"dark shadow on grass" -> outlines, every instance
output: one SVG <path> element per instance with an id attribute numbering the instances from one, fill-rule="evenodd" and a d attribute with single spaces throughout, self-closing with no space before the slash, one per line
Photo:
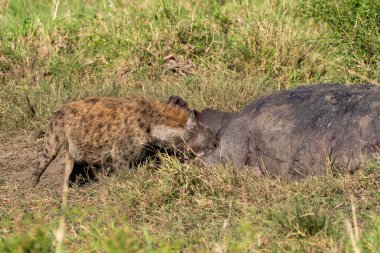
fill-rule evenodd
<path id="1" fill-rule="evenodd" d="M 71 187 L 75 185 L 81 187 L 93 182 L 98 182 L 99 175 L 101 174 L 106 176 L 110 176 L 116 172 L 110 166 L 92 165 L 85 163 L 79 163 L 75 162 L 73 170 L 69 177 L 69 186 Z M 161 163 L 162 163 L 160 154 L 165 154 L 169 156 L 176 157 L 180 162 L 184 162 L 186 158 L 181 152 L 169 149 L 163 149 L 156 147 L 152 147 L 147 149 L 146 149 L 145 153 L 136 161 L 131 165 L 131 168 L 135 168 L 148 162 L 156 169 L 160 167 Z"/>
<path id="2" fill-rule="evenodd" d="M 79 186 L 83 186 L 92 182 L 97 182 L 98 180 L 98 172 L 99 172 L 101 168 L 99 166 L 95 166 L 89 165 L 85 163 L 75 163 L 74 166 L 73 170 L 69 177 L 69 186 L 71 187 L 75 185 Z"/>

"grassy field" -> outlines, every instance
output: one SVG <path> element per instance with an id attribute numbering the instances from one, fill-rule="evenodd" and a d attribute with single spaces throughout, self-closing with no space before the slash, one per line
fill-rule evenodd
<path id="1" fill-rule="evenodd" d="M 67 252 L 354 252 L 377 252 L 380 247 L 380 161 L 371 161 L 359 172 L 353 175 L 327 175 L 321 178 L 311 177 L 297 182 L 277 179 L 256 178 L 245 171 L 235 171 L 230 168 L 204 168 L 163 155 L 163 165 L 156 171 L 148 165 L 80 187 L 69 188 L 67 208 L 61 209 L 60 174 L 56 171 L 37 188 L 26 187 L 24 181 L 34 168 L 37 156 L 43 145 L 39 132 L 45 128 L 52 112 L 66 102 L 89 96 L 125 96 L 137 94 L 165 100 L 172 94 L 183 96 L 196 110 L 207 107 L 235 111 L 259 96 L 299 85 L 324 82 L 353 83 L 378 83 L 380 54 L 379 2 L 364 0 L 344 0 L 340 1 L 312 0 L 191 1 L 83 0 L 0 0 L 0 252 L 50 252 L 55 251 L 58 225 L 61 217 L 67 218 L 62 251 Z"/>

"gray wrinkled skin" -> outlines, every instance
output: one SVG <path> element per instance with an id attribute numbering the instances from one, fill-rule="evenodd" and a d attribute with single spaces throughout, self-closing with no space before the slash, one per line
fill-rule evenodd
<path id="1" fill-rule="evenodd" d="M 186 132 L 184 138 L 183 138 L 185 142 L 187 147 L 196 155 L 200 153 L 208 154 L 214 150 L 217 146 L 217 139 L 215 134 L 208 128 L 201 123 L 199 119 L 194 118 L 193 124 L 190 129 L 186 129 Z M 194 115 L 193 112 L 192 115 Z"/>
<path id="2" fill-rule="evenodd" d="M 346 169 L 354 172 L 366 158 L 371 158 L 379 151 L 380 139 L 380 88 L 374 85 L 359 85 L 319 84 L 317 85 L 300 87 L 292 90 L 283 91 L 259 98 L 238 112 L 231 113 L 205 109 L 199 115 L 201 122 L 217 134 L 219 141 L 217 148 L 207 155 L 202 157 L 202 161 L 207 165 L 222 164 L 229 162 L 236 168 L 250 167 L 258 175 L 264 175 L 295 178 L 300 178 L 310 175 L 324 175 L 329 164 L 340 170 Z M 181 106 L 187 106 L 185 101 L 180 101 L 186 105 L 176 103 Z"/>

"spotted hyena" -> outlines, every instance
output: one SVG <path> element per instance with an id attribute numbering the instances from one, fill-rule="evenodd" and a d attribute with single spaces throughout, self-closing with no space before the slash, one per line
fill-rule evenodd
<path id="1" fill-rule="evenodd" d="M 90 98 L 69 103 L 62 107 L 59 111 L 55 112 L 46 133 L 44 148 L 37 167 L 32 176 L 32 184 L 37 185 L 41 176 L 49 165 L 55 158 L 62 146 L 66 153 L 66 167 L 70 173 L 75 162 L 93 165 L 108 165 L 115 169 L 122 167 L 130 167 L 144 152 L 148 147 L 153 146 L 163 148 L 173 148 L 183 151 L 190 150 L 197 155 L 212 149 L 216 146 L 216 139 L 214 134 L 207 128 L 201 124 L 194 113 L 180 107 L 151 100 L 141 97 L 128 98 L 130 99 L 108 98 Z"/>

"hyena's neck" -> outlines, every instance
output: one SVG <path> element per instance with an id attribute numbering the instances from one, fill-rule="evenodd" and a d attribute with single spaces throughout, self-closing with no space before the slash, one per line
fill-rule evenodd
<path id="1" fill-rule="evenodd" d="M 161 146 L 167 146 L 178 142 L 184 139 L 185 135 L 186 132 L 184 128 L 177 127 L 173 127 L 162 124 L 160 124 L 152 127 L 151 136 L 151 142 L 155 144 L 157 144 Z"/>
<path id="2" fill-rule="evenodd" d="M 169 145 L 180 142 L 184 139 L 186 131 L 186 126 L 189 119 L 189 113 L 182 108 L 170 105 L 157 102 L 152 102 L 154 103 L 151 109 L 152 114 L 150 118 L 151 120 L 151 141 L 156 144 L 163 146 Z"/>
<path id="3" fill-rule="evenodd" d="M 151 123 L 151 128 L 158 126 L 164 126 L 170 128 L 185 128 L 186 125 L 189 118 L 189 112 L 182 108 L 168 104 L 163 103 L 155 101 L 147 101 L 147 103 L 143 104 L 141 107 L 142 114 L 144 115 L 144 111 L 149 112 L 147 117 Z"/>

